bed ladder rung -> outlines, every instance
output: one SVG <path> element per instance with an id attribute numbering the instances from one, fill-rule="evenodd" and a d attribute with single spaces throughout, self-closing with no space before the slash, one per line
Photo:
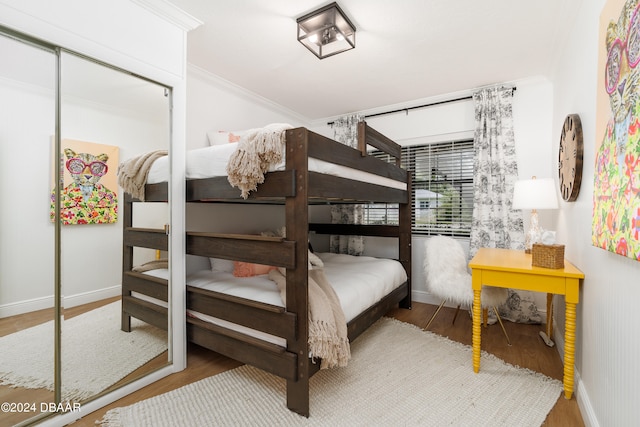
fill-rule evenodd
<path id="1" fill-rule="evenodd" d="M 297 377 L 297 356 L 284 348 L 276 345 L 232 330 L 208 323 L 196 318 L 187 317 L 187 335 L 189 341 L 213 350 L 230 358 L 249 364 L 286 379 L 295 381 Z"/>
<path id="2" fill-rule="evenodd" d="M 296 335 L 295 328 L 297 318 L 296 314 L 287 312 L 283 307 L 220 293 L 187 285 L 187 309 L 197 313 L 201 313 L 277 336 L 287 339 L 294 339 Z"/>
<path id="3" fill-rule="evenodd" d="M 136 292 L 167 302 L 168 300 L 168 280 L 141 273 L 130 271 L 125 271 L 123 274 L 123 281 L 122 286 L 123 294 L 127 295 L 131 292 Z"/>
<path id="4" fill-rule="evenodd" d="M 248 307 L 256 308 L 268 312 L 281 314 L 285 312 L 285 308 L 278 306 L 236 296 L 213 291 L 187 285 L 188 292 L 194 294 L 200 294 L 204 297 L 222 301 L 229 303 L 233 303 L 242 305 Z"/>
<path id="5" fill-rule="evenodd" d="M 166 251 L 168 250 L 168 243 L 169 239 L 165 229 L 138 228 L 134 227 L 128 227 L 123 230 L 123 238 L 125 246 L 137 247 L 141 247 Z"/>
<path id="6" fill-rule="evenodd" d="M 241 261 L 286 268 L 295 268 L 295 242 L 281 237 L 241 234 L 194 232 L 186 232 L 186 250 L 187 254 Z"/>
<path id="7" fill-rule="evenodd" d="M 278 242 L 282 242 L 285 240 L 283 237 L 275 236 L 266 236 L 250 234 L 219 233 L 205 232 L 200 232 L 188 231 L 186 236 L 195 236 L 226 239 L 244 240 L 261 241 Z"/>
<path id="8" fill-rule="evenodd" d="M 267 351 L 275 353 L 283 353 L 287 350 L 285 348 L 269 342 L 227 328 L 210 323 L 194 317 L 189 316 L 186 321 L 189 323 L 199 325 L 199 327 L 220 335 L 226 336 L 233 339 L 244 342 Z"/>
<path id="9" fill-rule="evenodd" d="M 142 319 L 146 322 L 164 330 L 168 330 L 168 309 L 144 300 L 130 296 L 123 296 L 122 301 L 122 313 L 123 317 L 127 315 Z"/>

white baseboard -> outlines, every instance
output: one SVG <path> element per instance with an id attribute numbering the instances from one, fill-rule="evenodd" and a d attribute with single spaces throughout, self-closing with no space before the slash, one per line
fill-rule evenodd
<path id="1" fill-rule="evenodd" d="M 23 314 L 54 307 L 54 295 L 12 303 L 0 305 L 0 318 L 8 317 Z M 63 297 L 63 308 L 69 308 L 121 295 L 121 285 L 110 287 L 92 291 Z"/>
<path id="2" fill-rule="evenodd" d="M 412 290 L 412 301 L 422 303 L 430 304 L 438 306 L 441 302 L 442 301 L 437 301 L 437 299 L 430 295 L 428 292 L 419 290 Z"/>
<path id="3" fill-rule="evenodd" d="M 111 287 L 78 294 L 63 297 L 63 308 L 69 308 L 117 296 L 121 295 L 121 285 Z"/>
<path id="4" fill-rule="evenodd" d="M 586 427 L 599 427 L 600 425 L 597 419 L 593 406 L 592 406 L 587 392 L 582 381 L 578 371 L 576 370 L 574 375 L 575 395 L 583 421 Z"/>
<path id="5" fill-rule="evenodd" d="M 50 308 L 54 307 L 54 295 L 39 298 L 12 303 L 0 305 L 0 318 L 3 318 Z"/>

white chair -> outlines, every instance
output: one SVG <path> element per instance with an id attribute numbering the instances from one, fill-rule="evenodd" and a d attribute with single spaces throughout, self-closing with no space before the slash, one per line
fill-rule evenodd
<path id="1" fill-rule="evenodd" d="M 442 299 L 441 303 L 424 329 L 427 330 L 442 307 L 448 301 L 458 305 L 452 324 L 455 322 L 460 306 L 471 307 L 473 302 L 473 291 L 471 283 L 471 275 L 467 267 L 468 262 L 463 248 L 460 243 L 451 237 L 441 236 L 433 236 L 427 240 L 425 245 L 426 253 L 424 263 L 424 269 L 426 277 L 426 287 L 430 294 Z M 481 303 L 483 308 L 485 327 L 488 308 L 493 308 L 494 312 L 507 340 L 508 345 L 511 345 L 510 341 L 496 307 L 506 301 L 508 294 L 507 289 L 487 286 L 482 286 Z"/>

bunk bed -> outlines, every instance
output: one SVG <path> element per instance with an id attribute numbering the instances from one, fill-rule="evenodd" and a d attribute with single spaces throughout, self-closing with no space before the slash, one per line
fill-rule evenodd
<path id="1" fill-rule="evenodd" d="M 309 233 L 390 237 L 397 239 L 399 258 L 396 262 L 404 269 L 406 280 L 348 322 L 348 338 L 352 341 L 389 310 L 397 306 L 411 308 L 411 177 L 400 165 L 401 147 L 361 121 L 358 128 L 358 149 L 349 147 L 304 128 L 286 130 L 284 169 L 265 173 L 264 182 L 244 200 L 238 189 L 230 186 L 226 176 L 186 180 L 186 202 L 217 203 L 263 203 L 284 205 L 286 237 L 274 236 L 212 233 L 197 231 L 186 231 L 186 253 L 205 257 L 268 265 L 286 269 L 286 303 L 280 306 L 186 285 L 187 310 L 221 319 L 225 322 L 285 339 L 286 346 L 277 345 L 236 330 L 207 322 L 196 316 L 187 316 L 187 340 L 242 362 L 287 379 L 287 408 L 304 416 L 309 416 L 309 380 L 320 368 L 319 363 L 309 356 L 308 291 Z M 167 279 L 133 271 L 133 247 L 168 250 L 167 230 L 133 228 L 132 204 L 138 200 L 125 193 L 123 211 L 123 235 L 122 329 L 129 332 L 131 316 L 162 328 L 167 328 L 167 314 L 168 288 Z M 397 203 L 399 207 L 399 225 L 318 224 L 309 222 L 309 205 L 330 203 Z M 372 179 L 357 180 L 310 170 L 310 158 L 363 173 L 392 182 L 396 185 L 374 184 Z M 168 198 L 167 184 L 163 182 L 145 185 L 145 202 L 166 202 Z M 388 154 L 392 161 L 384 161 L 369 154 L 368 147 Z"/>

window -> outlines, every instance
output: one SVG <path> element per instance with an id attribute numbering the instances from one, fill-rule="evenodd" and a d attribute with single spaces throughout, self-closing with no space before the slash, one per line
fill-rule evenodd
<path id="1" fill-rule="evenodd" d="M 411 172 L 413 181 L 412 196 L 414 201 L 412 215 L 412 233 L 417 234 L 433 235 L 438 234 L 454 236 L 470 236 L 473 201 L 473 140 L 463 140 L 402 147 L 402 166 Z M 398 206 L 391 204 L 374 204 L 365 206 L 365 224 L 398 223 Z M 372 153 L 378 157 L 389 161 L 388 155 L 381 153 Z"/>

